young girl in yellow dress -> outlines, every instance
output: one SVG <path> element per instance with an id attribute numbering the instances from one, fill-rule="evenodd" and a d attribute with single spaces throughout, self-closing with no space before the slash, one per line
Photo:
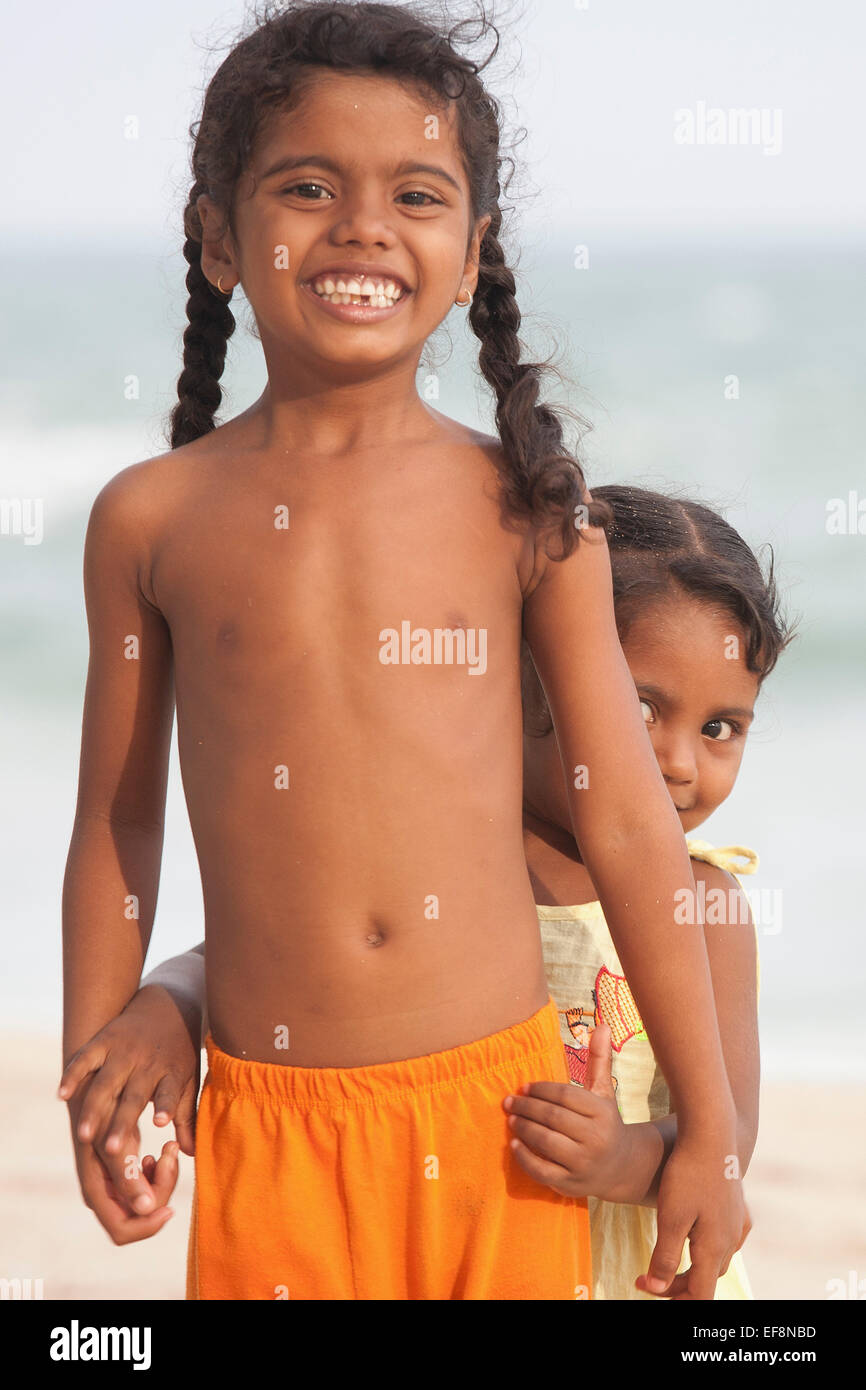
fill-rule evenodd
<path id="1" fill-rule="evenodd" d="M 646 1299 L 641 1277 L 655 1240 L 655 1198 L 662 1169 L 677 1132 L 669 1094 L 635 1005 L 595 892 L 571 831 L 562 767 L 544 695 L 527 651 L 522 665 L 525 723 L 524 848 L 537 903 L 548 984 L 556 1002 L 573 1085 L 539 1084 L 509 1102 L 516 1157 L 534 1176 L 561 1190 L 588 1195 L 591 1218 L 594 1298 Z M 728 797 L 738 773 L 756 695 L 790 637 L 779 611 L 772 571 L 765 577 L 748 546 L 724 519 L 700 504 L 634 488 L 611 486 L 595 490 L 614 510 L 610 543 L 618 629 L 658 762 L 687 837 Z M 91 1083 L 81 1114 L 92 1126 L 106 1155 L 138 1148 L 136 1120 L 150 1097 L 158 1125 L 174 1121 L 178 1138 L 141 1165 L 158 1207 L 137 1217 L 132 1193 L 116 1192 L 118 1240 L 145 1239 L 169 1219 L 179 1146 L 192 1154 L 201 1042 L 206 1032 L 202 946 L 155 968 L 125 1011 L 83 1048 L 63 1074 L 68 1091 Z M 682 904 L 682 921 L 705 932 L 726 1063 L 739 1117 L 739 1152 L 731 1157 L 731 1173 L 745 1172 L 755 1143 L 758 1112 L 757 959 L 755 931 L 748 904 L 734 876 L 754 873 L 758 856 L 741 846 L 720 849 L 688 837 L 699 900 Z M 752 1297 L 739 1251 L 716 1286 L 718 1300 Z"/>
<path id="2" fill-rule="evenodd" d="M 731 793 L 741 762 L 756 695 L 789 637 L 779 612 L 772 572 L 765 578 L 752 552 L 729 524 L 705 506 L 630 487 L 610 486 L 593 491 L 613 507 L 614 519 L 609 538 L 618 629 L 659 765 L 683 826 L 695 874 L 697 899 L 681 903 L 681 921 L 705 932 L 726 1063 L 738 1113 L 739 1153 L 731 1158 L 731 1173 L 744 1173 L 755 1144 L 758 1116 L 757 949 L 750 908 L 736 877 L 755 873 L 758 855 L 743 846 L 719 848 L 689 836 Z M 564 1105 L 555 1103 L 563 1088 L 537 1086 L 511 1104 L 515 1152 L 530 1174 L 562 1190 L 590 1197 L 594 1297 L 610 1299 L 648 1298 L 638 1277 L 656 1238 L 654 1201 L 659 1172 L 677 1129 L 670 1096 L 626 980 L 590 876 L 583 864 L 568 821 L 565 780 L 543 691 L 527 650 L 522 661 L 525 720 L 524 795 L 525 849 L 540 922 L 548 985 L 557 1003 L 573 1088 Z M 716 1286 L 717 1300 L 753 1297 L 739 1251 Z"/>

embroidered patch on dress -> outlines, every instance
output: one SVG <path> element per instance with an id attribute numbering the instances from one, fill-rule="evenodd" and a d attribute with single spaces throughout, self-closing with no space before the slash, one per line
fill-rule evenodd
<path id="1" fill-rule="evenodd" d="M 615 975 L 603 966 L 598 973 L 595 984 L 596 1008 L 595 1023 L 604 1022 L 610 1026 L 613 1050 L 619 1052 L 626 1041 L 633 1037 L 646 1039 L 647 1035 L 629 987 L 624 976 Z"/>

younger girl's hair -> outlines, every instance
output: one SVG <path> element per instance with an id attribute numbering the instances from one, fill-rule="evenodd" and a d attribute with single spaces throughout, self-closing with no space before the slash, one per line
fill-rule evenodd
<path id="1" fill-rule="evenodd" d="M 612 512 L 607 534 L 611 563 L 616 624 L 622 642 L 635 618 L 652 602 L 668 597 L 685 595 L 702 600 L 730 614 L 746 635 L 745 665 L 763 682 L 794 635 L 782 614 L 775 581 L 772 550 L 765 575 L 752 549 L 721 515 L 701 503 L 631 486 L 609 485 L 593 488 L 593 497 L 605 501 Z M 521 674 L 525 734 L 543 738 L 553 729 L 549 708 L 526 641 L 522 645 Z"/>
<path id="2" fill-rule="evenodd" d="M 608 510 L 594 501 L 586 503 L 583 470 L 564 444 L 562 423 L 557 410 L 539 401 L 541 380 L 547 364 L 521 361 L 520 322 L 514 279 L 499 239 L 503 216 L 500 206 L 500 108 L 478 76 L 496 52 L 500 35 L 484 11 L 444 31 L 416 5 L 317 1 L 265 7 L 263 20 L 231 50 L 208 84 L 200 120 L 191 126 L 193 182 L 184 212 L 188 328 L 184 332 L 183 370 L 178 381 L 178 402 L 170 416 L 170 447 L 175 448 L 213 431 L 228 340 L 236 326 L 227 299 L 207 281 L 201 266 L 202 228 L 195 200 L 206 192 L 223 212 L 228 229 L 235 230 L 234 207 L 239 180 L 249 166 L 256 142 L 269 116 L 295 110 L 319 68 L 392 77 L 419 90 L 437 108 L 452 107 L 470 190 L 472 220 L 490 214 L 491 221 L 481 243 L 478 286 L 469 311 L 469 323 L 480 341 L 479 366 L 496 399 L 495 419 L 506 462 L 501 471 L 506 505 L 511 514 L 528 520 L 550 539 L 559 537 L 558 559 L 573 551 L 583 524 L 605 525 Z M 494 49 L 480 65 L 456 50 L 468 25 L 473 43 L 489 32 L 495 37 Z"/>

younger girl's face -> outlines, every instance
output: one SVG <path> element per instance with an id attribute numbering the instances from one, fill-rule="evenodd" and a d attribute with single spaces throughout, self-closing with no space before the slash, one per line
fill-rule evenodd
<path id="1" fill-rule="evenodd" d="M 745 666 L 746 640 L 743 630 L 730 614 L 709 602 L 684 595 L 658 600 L 633 620 L 622 645 L 637 691 L 655 755 L 686 834 L 704 821 L 730 794 L 739 771 L 759 686 L 758 677 Z"/>
<path id="2" fill-rule="evenodd" d="M 213 280 L 223 270 L 226 288 L 240 280 L 254 312 L 266 356 L 287 352 L 317 372 L 416 363 L 424 343 L 450 310 L 462 289 L 476 287 L 478 248 L 489 218 L 473 223 L 468 180 L 462 162 L 453 109 L 433 108 L 431 99 L 390 77 L 320 70 L 292 112 L 275 112 L 260 133 L 249 173 L 239 187 L 235 210 L 237 235 L 215 244 L 208 239 L 209 226 L 218 225 L 206 196 L 198 200 L 204 228 L 203 267 Z M 335 293 L 340 269 L 366 265 L 377 267 L 370 280 L 396 283 L 402 292 L 395 306 L 380 306 L 377 317 L 337 310 L 315 290 L 329 280 Z"/>

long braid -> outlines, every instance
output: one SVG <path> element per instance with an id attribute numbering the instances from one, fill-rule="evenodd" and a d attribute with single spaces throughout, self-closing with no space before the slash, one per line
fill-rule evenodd
<path id="1" fill-rule="evenodd" d="M 207 280 L 201 266 L 202 236 L 196 201 L 203 188 L 196 182 L 191 190 L 184 216 L 186 235 L 183 252 L 189 266 L 185 281 L 189 296 L 186 307 L 188 323 L 183 335 L 183 368 L 177 382 L 178 403 L 171 412 L 169 438 L 171 449 L 190 442 L 216 429 L 214 417 L 224 395 L 219 384 L 224 368 L 228 341 L 235 329 L 236 321 L 229 307 L 230 294 L 224 295 Z"/>
<path id="2" fill-rule="evenodd" d="M 515 293 L 515 280 L 499 240 L 503 214 L 497 202 L 480 248 L 478 287 L 469 312 L 470 325 L 480 341 L 479 368 L 496 395 L 496 424 L 509 467 L 503 473 L 503 484 L 512 512 L 530 518 L 543 530 L 558 530 L 562 544 L 558 559 L 570 554 L 578 540 L 581 519 L 603 525 L 610 515 L 605 504 L 589 503 L 586 517 L 574 509 L 585 506 L 585 479 L 580 465 L 564 446 L 561 419 L 553 408 L 539 402 L 544 364 L 521 360 L 521 343 L 518 333 L 521 317 Z"/>

